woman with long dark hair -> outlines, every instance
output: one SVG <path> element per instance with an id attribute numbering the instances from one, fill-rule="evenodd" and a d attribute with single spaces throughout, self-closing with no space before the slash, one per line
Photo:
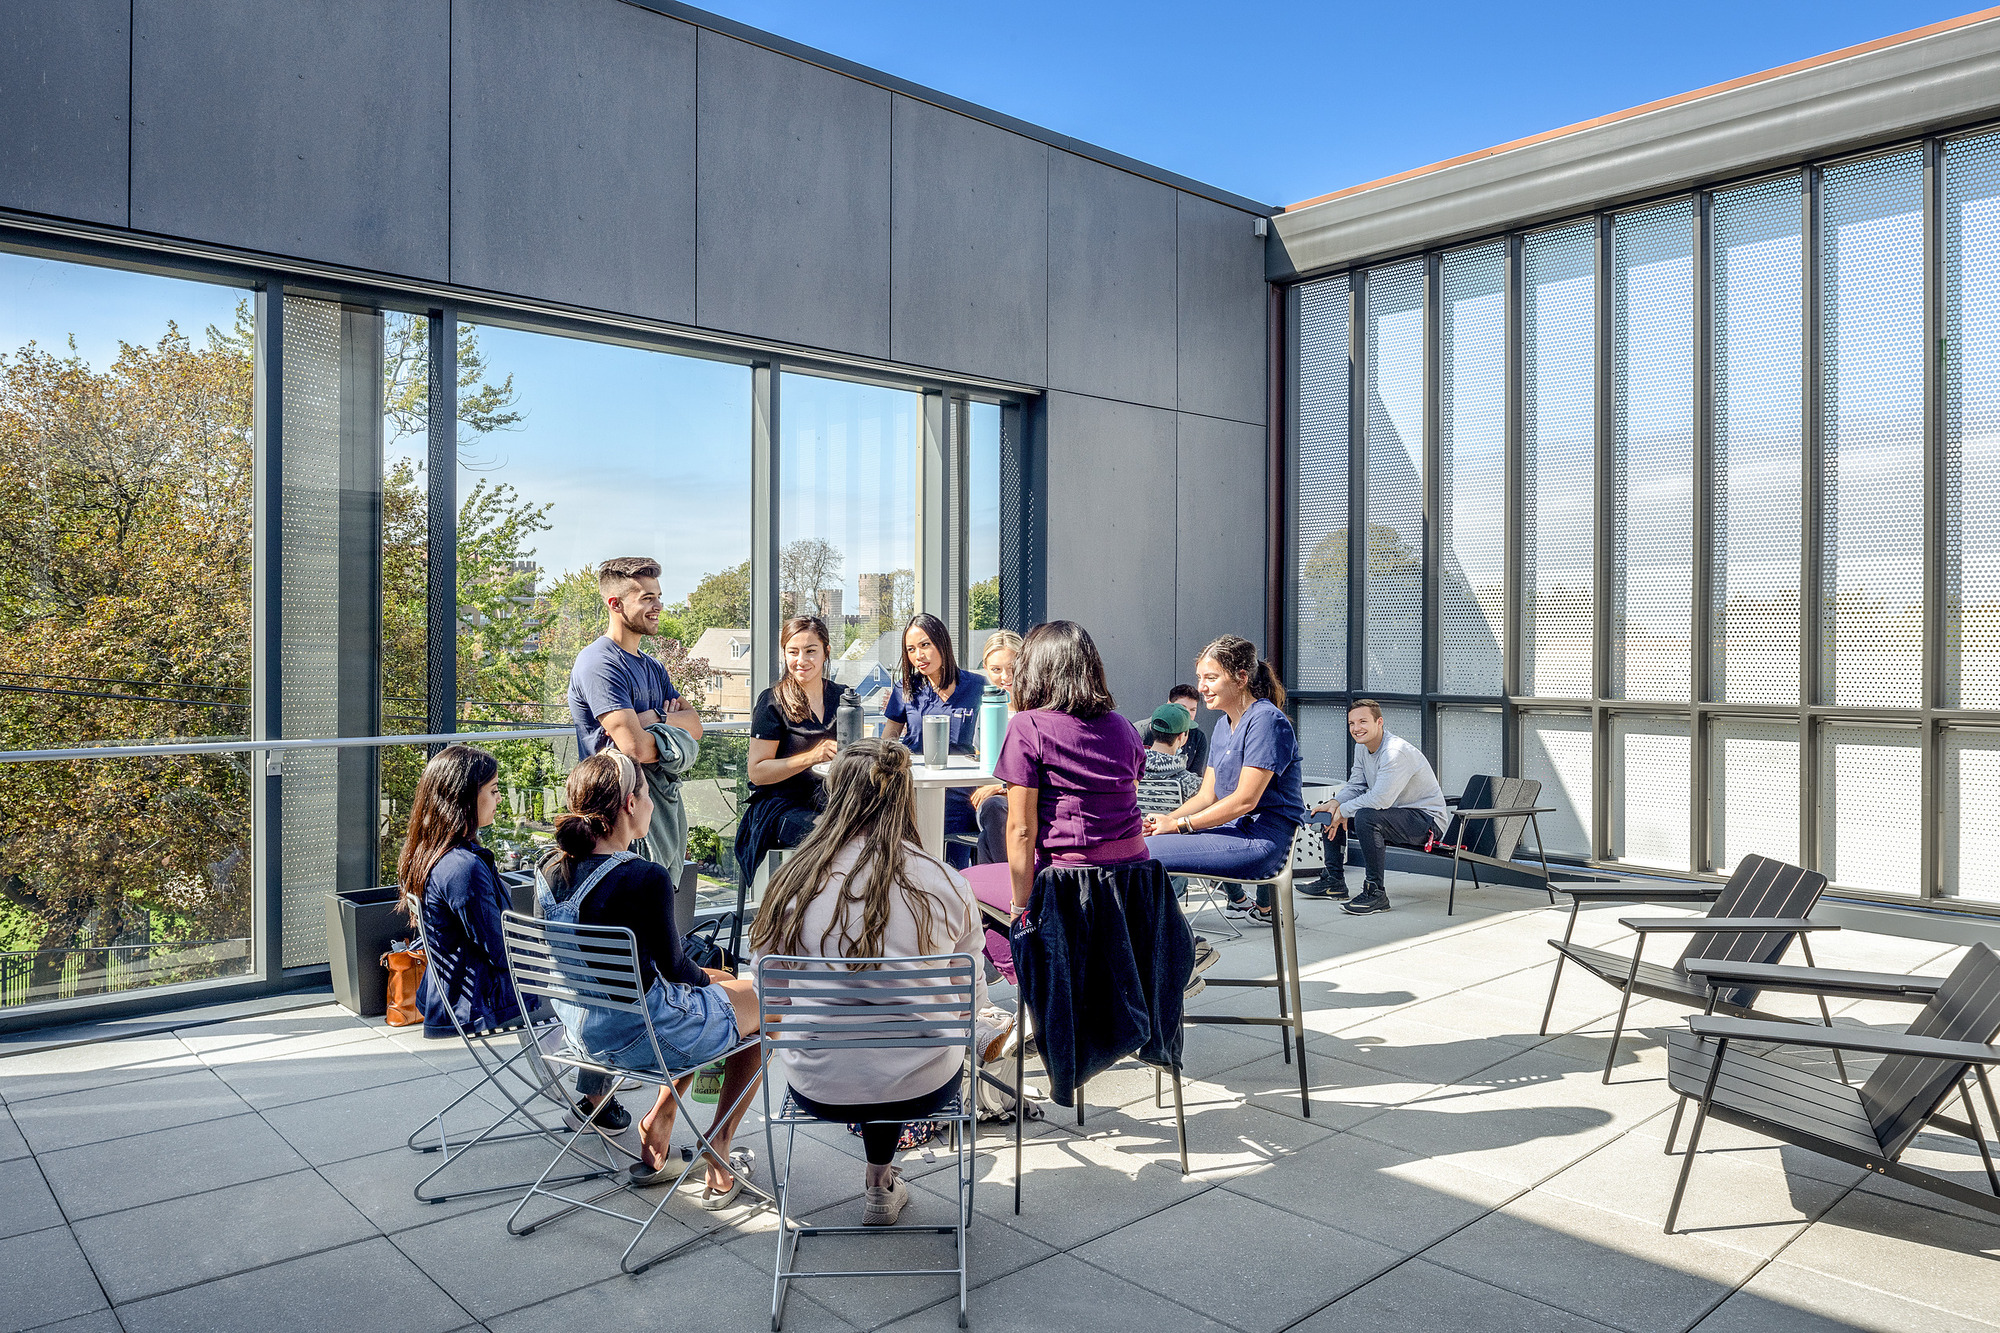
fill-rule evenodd
<path id="1" fill-rule="evenodd" d="M 646 782 L 631 758 L 608 748 L 576 765 L 565 784 L 568 809 L 555 823 L 556 848 L 538 866 L 540 915 L 552 920 L 626 928 L 634 934 L 652 1026 L 670 1070 L 691 1069 L 718 1059 L 759 1027 L 754 986 L 722 972 L 703 970 L 687 957 L 675 922 L 673 888 L 663 867 L 626 850 L 649 826 L 653 805 Z M 753 1046 L 728 1058 L 710 1136 L 719 1156 L 709 1161 L 702 1206 L 713 1211 L 729 1206 L 739 1195 L 748 1160 L 730 1160 L 729 1147 L 758 1076 L 758 1053 Z M 577 1043 L 595 1059 L 610 1066 L 660 1073 L 644 1021 L 634 1014 L 554 1003 Z M 633 1184 L 665 1183 L 677 1176 L 667 1163 L 676 1102 L 664 1086 L 654 1106 L 641 1120 L 642 1160 L 630 1172 Z M 685 1097 L 693 1074 L 678 1085 Z"/>
<path id="2" fill-rule="evenodd" d="M 982 674 L 959 668 L 949 633 L 941 620 L 928 613 L 918 613 L 908 622 L 903 637 L 899 679 L 884 710 L 884 738 L 901 740 L 906 747 L 920 754 L 923 746 L 923 722 L 926 717 L 940 715 L 950 718 L 950 752 L 969 755 L 976 747 L 978 711 L 987 680 Z M 951 788 L 946 791 L 945 830 L 947 835 L 976 832 L 976 822 L 969 796 L 964 788 Z M 954 842 L 947 849 L 947 859 L 961 869 L 971 860 L 968 848 Z"/>
<path id="3" fill-rule="evenodd" d="M 1239 636 L 1225 635 L 1206 646 L 1196 659 L 1197 687 L 1205 704 L 1225 715 L 1212 737 L 1207 769 L 1198 792 L 1171 812 L 1146 817 L 1148 847 L 1170 872 L 1224 881 L 1265 879 L 1277 873 L 1289 856 L 1294 832 L 1305 816 L 1302 794 L 1302 760 L 1294 731 L 1282 708 L 1286 694 L 1270 663 L 1259 659 L 1254 645 Z M 1236 889 L 1231 896 L 1231 914 L 1269 921 L 1268 894 L 1261 889 L 1254 905 Z"/>
<path id="4" fill-rule="evenodd" d="M 775 874 L 750 934 L 754 959 L 772 955 L 823 958 L 907 958 L 977 950 L 981 935 L 980 916 L 964 878 L 922 851 L 915 823 L 910 753 L 902 747 L 877 738 L 853 744 L 834 759 L 826 780 L 826 805 L 812 834 Z M 793 1096 L 808 1113 L 834 1122 L 861 1122 L 866 1159 L 863 1225 L 893 1225 L 911 1197 L 892 1164 L 905 1124 L 932 1115 L 958 1091 L 960 1059 L 948 1048 L 787 1050 L 778 1053 Z M 1012 1024 L 980 1029 L 981 1058 L 996 1057 Z M 975 1016 L 988 1004 L 983 970 L 975 970 L 971 1007 Z"/>
<path id="5" fill-rule="evenodd" d="M 836 752 L 835 729 L 842 688 L 824 676 L 831 644 L 826 624 L 817 616 L 798 616 L 784 622 L 781 633 L 783 674 L 777 683 L 759 695 L 752 716 L 747 771 L 751 794 L 736 833 L 735 853 L 742 882 L 749 883 L 770 849 L 797 847 L 814 826 L 822 787 L 812 768 L 831 759 Z"/>
<path id="6" fill-rule="evenodd" d="M 505 963 L 501 914 L 512 906 L 492 855 L 479 841 L 478 830 L 492 822 L 499 802 L 498 764 L 493 755 L 465 744 L 446 746 L 427 763 L 417 787 L 397 868 L 401 910 L 420 925 L 427 958 L 417 998 L 427 1038 L 455 1037 L 454 1017 L 468 1035 L 504 1028 L 524 1020 Z M 588 1115 L 610 1084 L 606 1077 L 582 1071 L 576 1081 L 583 1114 Z M 597 1114 L 596 1123 L 615 1131 L 629 1125 L 629 1115 L 614 1101 Z M 523 1043 L 535 1039 L 524 1027 Z"/>

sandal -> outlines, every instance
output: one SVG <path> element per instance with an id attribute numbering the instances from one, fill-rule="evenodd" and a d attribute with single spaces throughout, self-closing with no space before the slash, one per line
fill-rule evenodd
<path id="1" fill-rule="evenodd" d="M 741 1156 L 732 1151 L 730 1160 L 731 1182 L 726 1191 L 716 1192 L 704 1182 L 700 1203 L 703 1209 L 711 1212 L 724 1210 L 736 1202 L 752 1169 L 747 1153 Z"/>

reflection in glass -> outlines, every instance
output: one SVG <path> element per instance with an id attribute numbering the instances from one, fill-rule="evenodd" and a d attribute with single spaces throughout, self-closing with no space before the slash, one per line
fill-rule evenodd
<path id="1" fill-rule="evenodd" d="M 1595 375 L 1596 270 L 1594 226 L 1583 224 L 1527 237 L 1523 245 L 1524 291 L 1521 596 L 1521 691 L 1529 696 L 1587 698 L 1593 696 Z"/>
<path id="2" fill-rule="evenodd" d="M 1616 218 L 1613 228 L 1612 271 L 1613 351 L 1613 487 L 1609 695 L 1613 697 L 1683 702 L 1690 698 L 1692 603 L 1693 327 L 1692 202 L 1682 200 Z M 1676 864 L 1685 864 L 1685 828 Z"/>
<path id="3" fill-rule="evenodd" d="M 1498 243 L 1445 255 L 1442 262 L 1441 405 L 1439 452 L 1439 498 L 1441 533 L 1439 683 L 1442 693 L 1462 695 L 1500 695 L 1505 597 L 1503 460 L 1506 412 L 1504 248 Z"/>
<path id="4" fill-rule="evenodd" d="M 1912 150 L 1829 168 L 1824 174 L 1825 216 L 1822 243 L 1822 582 L 1821 702 L 1839 705 L 1915 705 L 1922 702 L 1925 316 L 1922 152 Z"/>
<path id="5" fill-rule="evenodd" d="M 918 393 L 788 373 L 782 384 L 782 447 L 780 463 L 780 593 L 784 615 L 815 612 L 828 622 L 834 644 L 834 678 L 856 689 L 870 713 L 880 711 L 899 660 L 901 628 L 915 610 L 917 462 L 922 400 Z"/>
<path id="6" fill-rule="evenodd" d="M 1800 538 L 1801 178 L 1789 176 L 1718 193 L 1713 200 L 1712 293 L 1713 456 L 1711 462 L 1712 557 L 1710 622 L 1712 698 L 1737 702 L 1792 704 L 1798 703 Z M 1729 866 L 1742 852 L 1730 851 Z M 1796 735 L 1791 742 L 1796 769 Z"/>
<path id="7" fill-rule="evenodd" d="M 1363 687 L 1410 694 L 1421 690 L 1423 516 L 1424 265 L 1413 261 L 1369 273 L 1366 291 L 1367 341 L 1365 362 L 1367 386 L 1366 425 L 1367 546 L 1363 598 L 1365 612 Z"/>
<path id="8" fill-rule="evenodd" d="M 974 402 L 969 407 L 967 514 L 968 541 L 965 574 L 968 596 L 968 659 L 976 665 L 990 632 L 1000 627 L 1002 610 L 999 525 L 1001 482 L 1001 410 L 998 405 Z"/>
<path id="9" fill-rule="evenodd" d="M 0 748 L 12 750 L 245 737 L 249 730 L 252 410 L 255 340 L 249 295 L 238 289 L 0 253 Z M 249 755 L 236 753 L 154 759 L 0 764 L 0 1006 L 245 973 L 251 969 Z"/>

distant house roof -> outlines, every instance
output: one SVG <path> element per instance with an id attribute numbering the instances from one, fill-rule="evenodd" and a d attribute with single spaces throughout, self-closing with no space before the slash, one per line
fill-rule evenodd
<path id="1" fill-rule="evenodd" d="M 689 650 L 689 657 L 706 659 L 712 671 L 718 674 L 748 673 L 753 635 L 749 629 L 713 627 L 702 632 Z"/>

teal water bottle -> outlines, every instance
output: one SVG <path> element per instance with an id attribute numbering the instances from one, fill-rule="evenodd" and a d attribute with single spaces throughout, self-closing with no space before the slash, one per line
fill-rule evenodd
<path id="1" fill-rule="evenodd" d="M 989 683 L 981 696 L 979 720 L 979 751 L 982 766 L 989 772 L 996 766 L 1007 725 L 1009 696 L 1007 692 Z"/>

